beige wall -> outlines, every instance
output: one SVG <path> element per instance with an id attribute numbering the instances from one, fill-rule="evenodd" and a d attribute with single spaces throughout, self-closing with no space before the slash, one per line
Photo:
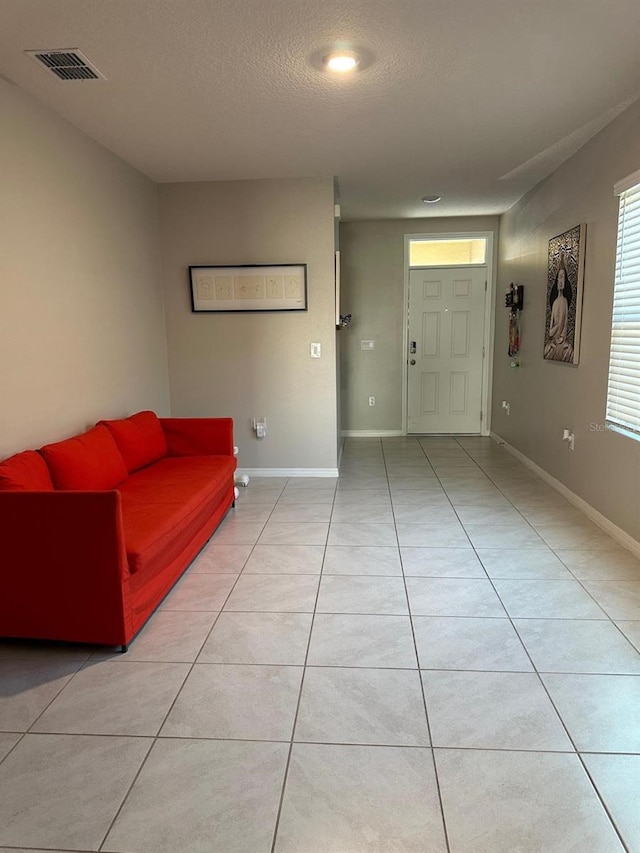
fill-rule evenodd
<path id="1" fill-rule="evenodd" d="M 239 465 L 243 468 L 336 468 L 336 434 L 337 429 L 333 258 L 334 254 L 333 182 L 332 178 L 167 184 L 159 187 L 165 294 L 170 361 L 171 404 L 174 416 L 233 416 L 236 442 L 240 449 Z M 189 264 L 274 264 L 307 262 L 309 311 L 299 312 L 224 314 L 194 314 L 190 311 L 188 269 Z M 249 425 L 252 417 L 267 416 L 269 437 L 257 441 Z M 313 340 L 322 343 L 322 358 L 311 360 L 308 347 Z"/>
<path id="2" fill-rule="evenodd" d="M 0 428 L 0 456 L 72 435 L 103 417 L 116 417 L 146 407 L 165 413 L 168 409 L 167 349 L 160 281 L 156 188 L 152 182 L 14 86 L 0 81 Z"/>
<path id="3" fill-rule="evenodd" d="M 501 226 L 492 429 L 632 536 L 640 541 L 640 442 L 613 432 L 593 432 L 591 424 L 604 425 L 610 338 L 617 221 L 617 200 L 613 194 L 613 184 L 640 167 L 640 103 L 636 103 L 503 216 Z M 548 239 L 582 222 L 587 223 L 587 240 L 580 363 L 577 367 L 543 360 Z M 522 315 L 521 369 L 513 370 L 506 354 L 507 320 L 500 296 L 511 281 L 525 286 L 525 308 Z M 561 439 L 565 426 L 575 432 L 575 451 L 571 453 Z M 511 402 L 511 413 L 508 418 L 500 407 L 502 399 Z"/>
<path id="4" fill-rule="evenodd" d="M 402 391 L 404 296 L 404 235 L 409 234 L 430 234 L 475 231 L 498 231 L 498 217 L 460 217 L 378 221 L 358 221 L 341 224 L 340 233 L 342 268 L 342 313 L 352 313 L 353 320 L 350 328 L 340 331 L 342 430 L 373 431 L 401 430 L 402 425 Z M 359 341 L 363 340 L 375 340 L 375 350 L 362 352 Z M 376 396 L 376 407 L 368 407 L 368 396 Z"/>

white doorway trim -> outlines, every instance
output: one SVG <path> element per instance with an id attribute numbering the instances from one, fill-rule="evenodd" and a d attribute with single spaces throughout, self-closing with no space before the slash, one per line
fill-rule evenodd
<path id="1" fill-rule="evenodd" d="M 491 393 L 493 369 L 495 297 L 496 285 L 495 278 L 497 265 L 495 255 L 497 247 L 493 231 L 468 231 L 466 232 L 449 232 L 413 233 L 404 235 L 404 275 L 403 318 L 402 383 L 402 435 L 407 435 L 408 381 L 408 364 L 407 360 L 409 340 L 408 331 L 409 271 L 409 242 L 416 240 L 461 239 L 487 239 L 486 264 L 472 266 L 487 266 L 487 296 L 485 303 L 484 352 L 482 383 L 482 407 L 483 417 L 480 435 L 489 436 L 491 431 Z"/>

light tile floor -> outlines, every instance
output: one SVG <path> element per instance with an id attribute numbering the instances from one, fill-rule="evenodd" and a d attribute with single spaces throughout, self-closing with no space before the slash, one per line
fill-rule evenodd
<path id="1" fill-rule="evenodd" d="M 86 647 L 0 642 L 0 851 L 66 850 L 130 853 L 546 853 L 640 851 L 640 562 L 489 439 L 421 438 L 345 441 L 340 479 L 254 479 L 216 534 L 125 654 Z"/>

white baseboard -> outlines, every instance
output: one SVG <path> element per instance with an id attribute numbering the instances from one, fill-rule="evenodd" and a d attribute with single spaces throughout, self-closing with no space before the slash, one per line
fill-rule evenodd
<path id="1" fill-rule="evenodd" d="M 238 468 L 236 473 L 239 475 L 245 474 L 256 478 L 265 477 L 314 477 L 318 478 L 327 477 L 339 477 L 338 468 Z"/>
<path id="2" fill-rule="evenodd" d="M 347 438 L 372 438 L 395 437 L 400 437 L 405 434 L 400 430 L 343 430 L 340 436 Z"/>
<path id="3" fill-rule="evenodd" d="M 616 541 L 640 559 L 640 543 L 605 516 L 572 491 L 566 486 L 498 435 L 492 431 L 491 438 L 507 450 L 511 454 L 558 492 Z"/>

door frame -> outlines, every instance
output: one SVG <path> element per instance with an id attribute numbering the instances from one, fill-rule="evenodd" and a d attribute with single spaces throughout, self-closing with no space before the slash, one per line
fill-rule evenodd
<path id="1" fill-rule="evenodd" d="M 482 373 L 482 418 L 480 435 L 489 437 L 491 430 L 491 400 L 495 330 L 494 318 L 495 314 L 496 270 L 497 266 L 496 261 L 497 242 L 493 231 L 467 231 L 459 232 L 408 233 L 404 235 L 404 276 L 403 321 L 402 388 L 402 434 L 407 436 L 408 414 L 408 357 L 409 335 L 408 323 L 409 319 L 409 277 L 410 269 L 432 269 L 443 268 L 441 265 L 409 268 L 409 243 L 415 240 L 478 239 L 486 239 L 487 250 L 485 264 L 460 265 L 477 268 L 487 266 L 487 297 L 485 301 L 484 335 L 483 344 L 485 354 Z M 454 264 L 444 268 L 455 268 Z"/>

